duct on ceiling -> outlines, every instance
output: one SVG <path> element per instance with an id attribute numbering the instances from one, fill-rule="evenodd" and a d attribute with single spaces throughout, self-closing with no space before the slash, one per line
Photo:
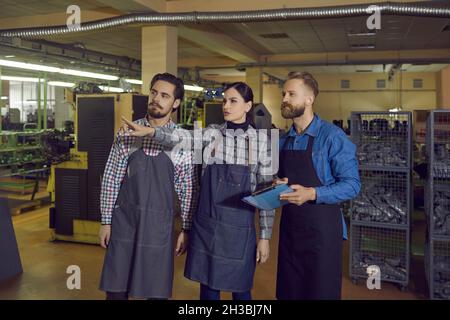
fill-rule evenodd
<path id="1" fill-rule="evenodd" d="M 359 4 L 342 6 L 307 8 L 293 8 L 266 10 L 231 12 L 196 12 L 174 13 L 151 13 L 131 14 L 83 23 L 77 28 L 71 28 L 64 26 L 39 27 L 4 30 L 0 31 L 0 36 L 7 37 L 38 38 L 85 32 L 105 30 L 124 26 L 137 25 L 148 25 L 152 24 L 159 25 L 199 24 L 220 23 L 257 22 L 279 21 L 313 19 L 353 17 L 369 15 L 375 11 L 368 10 L 369 4 Z M 450 18 L 450 5 L 443 2 L 421 2 L 405 3 L 385 2 L 376 4 L 376 9 L 381 14 L 404 16 L 411 16 L 445 18 Z"/>

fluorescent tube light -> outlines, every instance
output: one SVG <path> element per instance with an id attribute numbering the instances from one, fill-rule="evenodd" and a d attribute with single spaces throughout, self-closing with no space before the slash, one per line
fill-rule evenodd
<path id="1" fill-rule="evenodd" d="M 100 89 L 107 92 L 110 92 L 121 93 L 125 91 L 121 88 L 115 87 L 103 86 L 99 86 Z"/>
<path id="2" fill-rule="evenodd" d="M 50 81 L 49 80 L 48 85 L 52 86 L 65 87 L 74 87 L 75 85 L 75 83 L 66 82 L 58 81 Z"/>
<path id="3" fill-rule="evenodd" d="M 144 83 L 140 80 L 136 79 L 125 79 L 126 82 L 133 84 L 141 85 Z"/>
<path id="4" fill-rule="evenodd" d="M 204 88 L 203 87 L 188 85 L 184 85 L 184 89 L 190 91 L 196 91 L 200 92 L 204 90 Z"/>
<path id="5" fill-rule="evenodd" d="M 39 80 L 39 78 L 25 77 L 7 76 L 1 76 L 1 79 L 4 80 L 11 81 L 28 82 L 33 82 L 37 83 Z M 42 82 L 45 80 L 41 79 L 41 83 Z"/>
<path id="6" fill-rule="evenodd" d="M 0 59 L 0 66 L 10 67 L 36 71 L 55 73 L 57 73 L 76 76 L 83 77 L 93 78 L 105 80 L 117 80 L 120 79 L 116 76 L 109 75 L 98 73 L 83 71 L 72 69 L 64 69 L 42 65 L 20 62 Z"/>

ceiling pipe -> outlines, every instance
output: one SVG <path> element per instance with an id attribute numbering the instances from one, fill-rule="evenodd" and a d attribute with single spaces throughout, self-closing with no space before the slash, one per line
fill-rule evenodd
<path id="1" fill-rule="evenodd" d="M 446 58 L 399 58 L 385 59 L 363 60 L 327 61 L 329 60 L 308 61 L 264 62 L 238 64 L 234 67 L 238 70 L 244 70 L 251 67 L 285 67 L 308 66 L 334 66 L 357 65 L 391 64 L 425 64 L 423 63 L 432 64 L 450 64 L 450 57 Z"/>
<path id="2" fill-rule="evenodd" d="M 66 25 L 60 26 L 25 28 L 4 30 L 0 31 L 0 36 L 9 37 L 38 38 L 105 30 L 132 25 L 175 25 L 221 23 L 260 22 L 315 19 L 353 17 L 371 15 L 373 11 L 368 10 L 370 4 L 307 8 L 292 8 L 265 10 L 230 12 L 195 12 L 173 13 L 148 13 L 130 14 L 83 23 L 77 28 L 70 28 Z M 427 17 L 444 18 L 450 18 L 450 5 L 443 2 L 434 2 L 417 2 L 407 3 L 385 2 L 376 4 L 378 11 L 383 15 Z"/>

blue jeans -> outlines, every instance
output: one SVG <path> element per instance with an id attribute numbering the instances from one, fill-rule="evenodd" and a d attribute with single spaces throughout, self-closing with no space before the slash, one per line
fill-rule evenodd
<path id="1" fill-rule="evenodd" d="M 205 285 L 201 284 L 200 287 L 200 300 L 220 300 L 220 291 L 218 290 L 212 289 Z M 246 291 L 244 292 L 233 292 L 232 295 L 233 300 L 252 300 L 251 293 L 250 291 Z"/>

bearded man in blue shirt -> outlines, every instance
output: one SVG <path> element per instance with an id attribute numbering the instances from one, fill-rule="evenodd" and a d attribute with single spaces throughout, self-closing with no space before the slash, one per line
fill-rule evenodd
<path id="1" fill-rule="evenodd" d="M 315 299 L 337 300 L 341 298 L 342 273 L 342 247 L 347 231 L 339 203 L 353 198 L 360 192 L 360 181 L 355 146 L 340 128 L 319 118 L 313 111 L 313 105 L 319 91 L 317 82 L 312 75 L 306 72 L 290 72 L 283 88 L 283 97 L 281 112 L 284 118 L 293 120 L 293 124 L 289 131 L 280 138 L 280 163 L 277 183 L 288 183 L 294 191 L 280 196 L 281 200 L 290 202 L 283 207 L 280 228 L 276 299 L 289 300 L 304 300 Z"/>

